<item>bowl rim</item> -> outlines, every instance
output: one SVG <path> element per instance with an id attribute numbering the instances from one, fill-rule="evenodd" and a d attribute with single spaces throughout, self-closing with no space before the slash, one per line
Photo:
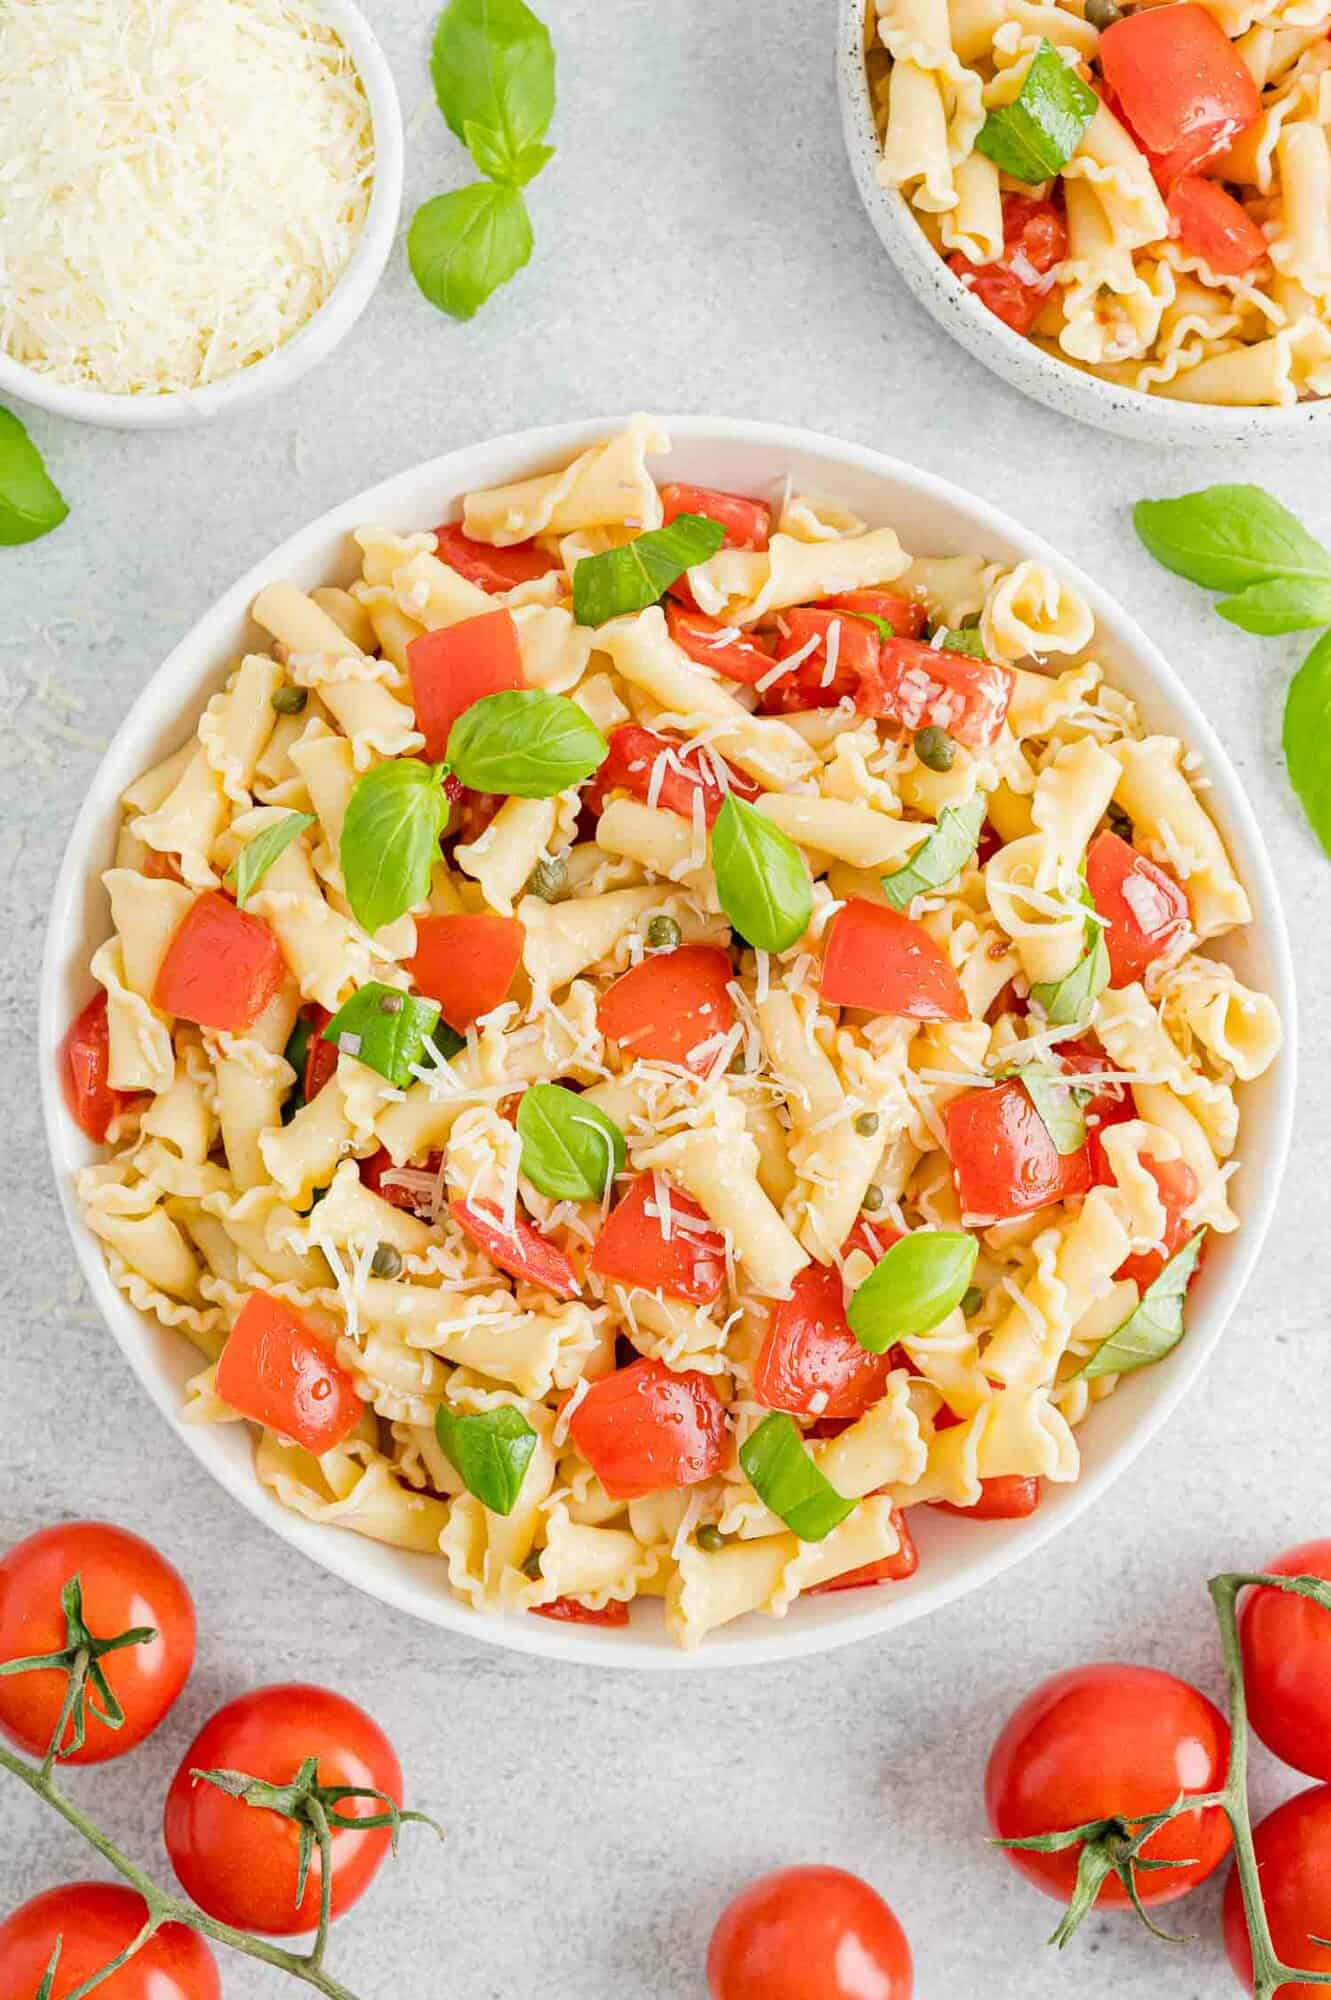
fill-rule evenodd
<path id="1" fill-rule="evenodd" d="M 220 635 L 243 619 L 262 584 L 295 571 L 350 528 L 381 517 L 422 486 L 447 505 L 476 482 L 467 465 L 480 459 L 486 481 L 526 476 L 624 428 L 625 417 L 595 418 L 518 431 L 462 447 L 399 472 L 331 508 L 262 557 L 205 610 L 154 671 L 128 710 L 83 795 L 54 884 L 41 964 L 38 1033 L 39 1080 L 49 1160 L 82 1275 L 131 1368 L 172 1429 L 231 1497 L 322 1567 L 375 1598 L 473 1641 L 511 1651 L 603 1668 L 678 1671 L 761 1665 L 830 1650 L 911 1622 L 980 1587 L 1049 1540 L 1094 1504 L 1162 1427 L 1207 1365 L 1249 1280 L 1274 1213 L 1293 1126 L 1297 1061 L 1297 1005 L 1289 940 L 1274 874 L 1255 814 L 1226 752 L 1193 696 L 1139 625 L 1097 582 L 1031 530 L 952 482 L 864 446 L 799 428 L 744 419 L 665 415 L 658 419 L 674 443 L 809 453 L 962 513 L 983 534 L 1053 566 L 1078 588 L 1164 698 L 1186 718 L 1190 745 L 1204 756 L 1227 837 L 1238 833 L 1255 914 L 1253 929 L 1269 951 L 1267 986 L 1282 1016 L 1286 1041 L 1272 1081 L 1270 1134 L 1259 1186 L 1251 1188 L 1225 1281 L 1205 1303 L 1205 1318 L 1153 1376 L 1154 1395 L 1125 1437 L 1072 1486 L 1060 1488 L 1060 1504 L 1018 1523 L 965 1526 L 978 1552 L 960 1574 L 912 1585 L 858 1609 L 847 1599 L 833 1624 L 770 1620 L 759 1645 L 723 1631 L 691 1653 L 665 1639 L 643 1642 L 538 1619 L 479 1615 L 445 1588 L 426 1588 L 404 1573 L 366 1575 L 361 1558 L 367 1545 L 354 1533 L 314 1523 L 281 1506 L 256 1479 L 248 1453 L 239 1466 L 211 1436 L 219 1427 L 182 1424 L 177 1390 L 153 1357 L 142 1316 L 113 1285 L 98 1243 L 78 1213 L 72 1187 L 73 1129 L 64 1106 L 57 1061 L 67 1021 L 67 967 L 86 931 L 87 861 L 142 753 L 136 735 L 194 706 L 227 657 Z M 183 703 L 174 684 L 184 674 L 192 685 Z"/>
<path id="2" fill-rule="evenodd" d="M 370 112 L 375 148 L 374 180 L 365 220 L 350 260 L 323 305 L 287 341 L 256 362 L 199 389 L 178 390 L 159 395 L 122 394 L 61 382 L 44 376 L 0 349 L 0 393 L 63 418 L 109 428 L 141 430 L 167 429 L 205 422 L 254 402 L 293 383 L 332 352 L 356 324 L 378 286 L 395 239 L 402 206 L 405 163 L 405 142 L 401 104 L 393 74 L 376 34 L 355 0 L 309 0 L 310 7 L 344 42 L 363 83 Z"/>
<path id="3" fill-rule="evenodd" d="M 881 185 L 876 175 L 880 150 L 864 57 L 865 10 L 874 0 L 839 0 L 837 71 L 843 135 L 857 189 L 870 221 L 887 254 L 918 300 L 973 356 L 1024 393 L 1060 413 L 1115 433 L 1158 444 L 1163 440 L 1201 445 L 1241 442 L 1284 444 L 1317 440 L 1331 421 L 1331 396 L 1304 400 L 1284 407 L 1190 403 L 1110 382 L 1051 354 L 1004 324 L 951 274 L 921 228 L 908 201 L 898 190 Z"/>

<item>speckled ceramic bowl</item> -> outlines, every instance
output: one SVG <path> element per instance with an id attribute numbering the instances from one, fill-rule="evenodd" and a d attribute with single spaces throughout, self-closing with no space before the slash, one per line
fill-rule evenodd
<path id="1" fill-rule="evenodd" d="M 1122 436 L 1159 444 L 1281 444 L 1300 441 L 1331 443 L 1331 398 L 1304 402 L 1287 408 L 1229 407 L 1181 402 L 1124 388 L 1078 369 L 1008 328 L 953 276 L 924 233 L 905 198 L 877 181 L 879 146 L 864 59 L 865 0 L 838 0 L 837 63 L 844 136 L 856 184 L 874 229 L 907 285 L 943 328 L 979 360 L 1023 392 L 1058 412 Z"/>

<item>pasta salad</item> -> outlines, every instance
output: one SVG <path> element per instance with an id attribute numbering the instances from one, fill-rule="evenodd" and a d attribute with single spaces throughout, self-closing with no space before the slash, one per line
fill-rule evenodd
<path id="1" fill-rule="evenodd" d="M 1164 5 L 1098 0 L 870 0 L 868 74 L 883 144 L 879 180 L 905 194 L 926 234 L 962 284 L 1009 327 L 1073 365 L 1135 390 L 1209 404 L 1283 406 L 1331 393 L 1331 11 L 1326 0 L 1174 0 Z"/>
<path id="2" fill-rule="evenodd" d="M 1230 1232 L 1241 1086 L 1273 1062 L 1282 1037 L 1274 1006 L 1205 949 L 1252 914 L 1180 741 L 1153 733 L 1102 672 L 1088 603 L 1042 563 L 920 552 L 820 495 L 744 496 L 656 480 L 670 440 L 645 416 L 561 469 L 464 497 L 460 519 L 418 534 L 362 528 L 350 588 L 269 583 L 251 608 L 263 644 L 239 659 L 181 747 L 126 789 L 92 999 L 64 1046 L 69 1108 L 103 1154 L 79 1173 L 80 1204 L 121 1290 L 201 1350 L 187 1418 L 254 1425 L 257 1478 L 299 1514 L 440 1559 L 440 1576 L 475 1609 L 622 1626 L 636 1597 L 663 1597 L 668 1631 L 686 1648 L 746 1612 L 783 1616 L 799 1594 L 899 1581 L 917 1566 L 907 1510 L 925 1503 L 984 1518 L 1029 1515 L 1047 1482 L 1078 1478 L 1077 1428 L 1124 1373 L 1162 1358 L 1184 1335 L 1187 1286 L 1211 1231 Z"/>

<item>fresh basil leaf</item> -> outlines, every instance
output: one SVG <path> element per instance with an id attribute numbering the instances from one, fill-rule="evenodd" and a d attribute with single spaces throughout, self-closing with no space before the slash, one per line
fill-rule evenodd
<path id="1" fill-rule="evenodd" d="M 554 156 L 555 148 L 535 143 L 522 149 L 516 156 L 511 154 L 504 136 L 468 120 L 465 129 L 465 142 L 477 167 L 490 178 L 517 186 L 526 186 Z"/>
<path id="2" fill-rule="evenodd" d="M 852 1512 L 858 1501 L 840 1495 L 813 1461 L 794 1420 L 787 1414 L 774 1412 L 764 1419 L 739 1450 L 740 1465 L 762 1501 L 803 1542 L 820 1542 Z"/>
<path id="3" fill-rule="evenodd" d="M 996 1073 L 998 1080 L 1016 1078 L 1022 1082 L 1035 1110 L 1060 1156 L 1068 1156 L 1080 1150 L 1086 1139 L 1085 1105 L 1091 1093 L 1076 1086 L 1071 1076 L 1047 1062 L 1031 1062 L 1017 1065 Z"/>
<path id="4" fill-rule="evenodd" d="M 21 421 L 10 410 L 0 407 L 0 546 L 16 546 L 35 541 L 55 529 L 68 515 L 68 506 L 47 473 L 43 459 Z"/>
<path id="5" fill-rule="evenodd" d="M 448 766 L 465 787 L 511 797 L 548 798 L 590 776 L 608 756 L 608 745 L 584 711 L 568 697 L 539 690 L 512 690 L 485 696 L 471 704 L 453 723 L 447 743 Z"/>
<path id="6" fill-rule="evenodd" d="M 722 908 L 736 930 L 754 948 L 777 953 L 791 946 L 806 930 L 813 910 L 810 878 L 799 848 L 753 806 L 728 793 L 714 824 L 711 837 L 711 858 Z"/>
<path id="7" fill-rule="evenodd" d="M 468 1489 L 491 1512 L 505 1517 L 511 1514 L 520 1494 L 525 1476 L 538 1442 L 538 1435 L 519 1409 L 508 1404 L 470 1415 L 457 1415 L 444 1404 L 436 1411 L 435 1426 L 439 1445 Z"/>
<path id="8" fill-rule="evenodd" d="M 874 1353 L 885 1353 L 895 1342 L 920 1336 L 939 1324 L 966 1297 L 978 1256 L 978 1239 L 965 1232 L 917 1229 L 893 1243 L 849 1300 L 846 1319 L 861 1346 Z"/>
<path id="9" fill-rule="evenodd" d="M 432 869 L 439 855 L 439 841 L 448 824 L 449 806 L 435 769 L 418 759 L 396 758 L 374 767 L 357 781 L 350 796 L 341 834 L 339 854 L 349 904 L 358 923 L 372 934 L 429 897 Z"/>
<path id="10" fill-rule="evenodd" d="M 1272 636 L 1331 624 L 1331 575 L 1325 579 L 1281 577 L 1249 586 L 1239 594 L 1219 602 L 1215 608 L 1227 621 L 1253 634 Z"/>
<path id="11" fill-rule="evenodd" d="M 540 1192 L 558 1200 L 601 1200 L 613 1179 L 624 1167 L 627 1146 L 621 1129 L 600 1110 L 573 1091 L 554 1083 L 535 1083 L 526 1090 L 519 1103 L 516 1126 L 522 1144 L 521 1171 Z"/>
<path id="12" fill-rule="evenodd" d="M 438 104 L 452 132 L 468 146 L 482 172 L 495 173 L 474 147 L 469 129 L 485 132 L 491 151 L 502 164 L 497 178 L 508 178 L 514 162 L 547 132 L 555 105 L 555 57 L 548 29 L 521 0 L 450 0 L 439 16 L 432 47 L 431 70 Z"/>
<path id="13" fill-rule="evenodd" d="M 1103 925 L 1089 918 L 1085 926 L 1083 955 L 1074 968 L 1060 981 L 1032 983 L 1031 998 L 1041 1008 L 1049 1025 L 1069 1025 L 1081 1022 L 1089 1016 L 1098 996 L 1110 982 L 1111 970 Z M 1091 905 L 1090 892 L 1083 887 L 1082 901 Z"/>
<path id="14" fill-rule="evenodd" d="M 1327 756 L 1331 738 L 1331 631 L 1317 641 L 1290 682 L 1284 710 L 1282 741 L 1290 780 L 1325 851 L 1331 856 L 1331 757 Z"/>
<path id="15" fill-rule="evenodd" d="M 436 197 L 417 208 L 408 233 L 408 258 L 413 275 L 426 300 L 455 319 L 470 320 L 492 294 L 515 275 L 530 259 L 533 243 L 530 219 L 520 189 L 486 180 Z"/>
<path id="16" fill-rule="evenodd" d="M 452 1047 L 446 1047 L 437 1032 L 441 1013 L 437 1003 L 373 981 L 352 994 L 323 1030 L 322 1039 L 370 1067 L 400 1089 L 413 1082 L 413 1067 L 424 1063 L 426 1039 L 432 1039 L 445 1057 L 463 1047 L 463 1041 L 449 1030 L 442 1031 L 452 1037 Z"/>
<path id="17" fill-rule="evenodd" d="M 1132 512 L 1135 529 L 1147 549 L 1164 567 L 1208 589 L 1236 593 L 1274 578 L 1331 579 L 1331 556 L 1284 506 L 1262 488 L 1248 484 L 1219 484 L 1171 500 L 1139 501 Z"/>
<path id="18" fill-rule="evenodd" d="M 1180 1343 L 1185 1331 L 1185 1308 L 1187 1287 L 1201 1254 L 1207 1230 L 1203 1225 L 1171 1259 L 1142 1296 L 1137 1307 L 1099 1347 L 1079 1373 L 1085 1379 L 1130 1372 L 1160 1361 Z"/>
<path id="19" fill-rule="evenodd" d="M 588 627 L 598 627 L 612 618 L 645 609 L 657 602 L 671 585 L 689 569 L 713 556 L 724 545 L 725 531 L 721 525 L 701 515 L 680 514 L 667 526 L 641 535 L 625 545 L 580 560 L 573 571 L 573 606 L 576 623 Z"/>
<path id="20" fill-rule="evenodd" d="M 956 876 L 976 851 L 988 804 L 984 795 L 978 792 L 959 805 L 943 807 L 936 826 L 902 866 L 881 878 L 884 895 L 891 906 L 900 911 L 907 909 L 914 897 L 942 887 Z"/>
<path id="21" fill-rule="evenodd" d="M 974 143 L 977 149 L 1018 180 L 1030 185 L 1042 182 L 1061 172 L 1076 150 L 1099 105 L 1096 93 L 1064 62 L 1049 39 L 1043 39 L 1014 101 L 990 112 Z"/>
<path id="22" fill-rule="evenodd" d="M 944 628 L 941 643 L 942 649 L 981 660 L 987 660 L 983 639 L 978 628 Z"/>
<path id="23" fill-rule="evenodd" d="M 237 907 L 243 909 L 258 883 L 285 850 L 306 828 L 315 824 L 315 815 L 293 811 L 283 819 L 266 827 L 240 851 L 226 878 L 234 888 Z"/>

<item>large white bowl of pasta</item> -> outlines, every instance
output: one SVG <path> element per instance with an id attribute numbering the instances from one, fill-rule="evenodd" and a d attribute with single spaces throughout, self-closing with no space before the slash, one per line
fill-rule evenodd
<path id="1" fill-rule="evenodd" d="M 859 447 L 757 422 L 636 419 L 533 431 L 449 454 L 360 494 L 285 542 L 204 614 L 140 694 L 87 793 L 55 888 L 43 976 L 40 1055 L 51 1154 L 81 1266 L 107 1322 L 160 1411 L 231 1495 L 333 1574 L 442 1627 L 530 1653 L 624 1667 L 758 1663 L 884 1633 L 982 1584 L 1095 1502 L 1180 1401 L 1218 1340 L 1256 1257 L 1277 1193 L 1294 1093 L 1292 974 L 1274 880 L 1240 783 L 1206 718 L 1147 637 L 1092 580 L 1010 519 L 942 481 Z M 402 833 L 380 814 L 385 791 L 436 817 L 397 885 Z"/>
<path id="2" fill-rule="evenodd" d="M 1324 4 L 1273 9 L 1256 0 L 1189 0 L 1164 7 L 1100 0 L 908 0 L 839 0 L 837 65 L 844 136 L 858 191 L 881 242 L 916 297 L 963 347 L 1018 388 L 1065 415 L 1150 443 L 1325 441 L 1331 430 L 1331 149 L 1324 120 L 1331 66 Z"/>

